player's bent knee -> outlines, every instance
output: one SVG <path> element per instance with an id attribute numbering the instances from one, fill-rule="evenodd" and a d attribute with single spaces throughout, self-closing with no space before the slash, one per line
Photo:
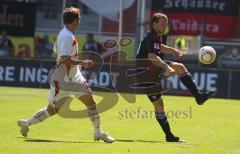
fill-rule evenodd
<path id="1" fill-rule="evenodd" d="M 177 75 L 181 75 L 187 72 L 187 70 L 185 66 L 181 63 L 174 63 L 172 67 L 175 69 Z"/>
<path id="2" fill-rule="evenodd" d="M 49 114 L 49 115 L 53 115 L 57 113 L 55 107 L 51 105 L 48 105 L 47 110 Z"/>
<path id="3" fill-rule="evenodd" d="M 70 102 L 74 99 L 72 97 L 68 96 L 66 97 L 64 97 L 60 99 L 53 101 L 53 103 L 51 104 L 49 104 L 48 109 L 49 114 L 52 115 L 57 114 L 60 109 L 61 109 L 64 104 L 72 103 Z"/>
<path id="4" fill-rule="evenodd" d="M 181 65 L 179 71 L 179 75 L 183 74 L 187 72 L 187 70 L 184 65 Z"/>
<path id="5" fill-rule="evenodd" d="M 177 63 L 175 64 L 176 68 L 180 70 L 185 69 L 185 66 L 181 63 Z"/>
<path id="6" fill-rule="evenodd" d="M 186 69 L 186 68 L 184 64 L 180 63 L 180 67 L 182 71 L 183 70 L 185 73 Z"/>

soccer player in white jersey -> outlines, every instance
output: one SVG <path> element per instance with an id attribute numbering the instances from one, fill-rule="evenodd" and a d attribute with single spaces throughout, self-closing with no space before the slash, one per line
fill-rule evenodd
<path id="1" fill-rule="evenodd" d="M 88 115 L 92 122 L 94 129 L 94 140 L 102 140 L 108 143 L 112 143 L 116 140 L 100 129 L 100 117 L 98 113 L 96 108 L 96 104 L 92 96 L 92 92 L 85 79 L 80 72 L 81 66 L 86 66 L 94 64 L 91 60 L 86 60 L 80 61 L 77 56 L 78 50 L 78 46 L 77 41 L 73 34 L 80 26 L 80 10 L 77 8 L 71 7 L 64 10 L 63 15 L 63 21 L 65 26 L 60 32 L 58 36 L 54 47 L 57 53 L 57 65 L 51 72 L 49 76 L 50 89 L 49 96 L 48 100 L 49 104 L 47 107 L 37 111 L 33 117 L 29 119 L 21 119 L 17 122 L 20 127 L 21 134 L 25 137 L 27 137 L 29 127 L 33 125 L 43 121 L 48 118 L 56 114 L 59 110 L 63 102 L 71 95 L 76 96 L 82 102 L 86 105 L 88 111 Z"/>

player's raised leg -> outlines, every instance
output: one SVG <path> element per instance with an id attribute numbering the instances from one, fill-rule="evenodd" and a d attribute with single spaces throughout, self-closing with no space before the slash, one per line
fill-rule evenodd
<path id="1" fill-rule="evenodd" d="M 162 129 L 165 134 L 166 140 L 168 142 L 180 142 L 180 138 L 174 135 L 173 134 L 171 131 L 169 123 L 166 115 L 165 114 L 163 100 L 161 97 L 161 94 L 158 94 L 154 95 L 148 95 L 148 97 L 152 103 L 154 107 L 155 111 L 155 117 Z"/>
<path id="2" fill-rule="evenodd" d="M 172 62 L 170 66 L 175 70 L 176 74 L 180 76 L 180 79 L 183 84 L 188 88 L 193 96 L 194 96 L 197 103 L 197 104 L 201 105 L 210 98 L 214 96 L 215 94 L 215 92 L 213 91 L 209 91 L 205 93 L 201 93 L 198 88 L 190 73 L 188 71 L 183 64 L 175 62 Z"/>
<path id="3" fill-rule="evenodd" d="M 114 142 L 115 140 L 114 138 L 110 136 L 106 133 L 101 130 L 100 127 L 100 117 L 96 108 L 96 104 L 92 96 L 92 94 L 86 94 L 84 95 L 79 97 L 79 100 L 83 102 L 86 106 L 88 111 L 88 115 L 93 125 L 94 129 L 94 134 L 93 136 L 95 141 L 102 140 L 105 142 L 110 143 Z"/>

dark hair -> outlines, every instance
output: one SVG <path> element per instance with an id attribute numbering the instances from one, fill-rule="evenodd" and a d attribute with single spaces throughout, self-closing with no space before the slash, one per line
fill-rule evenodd
<path id="1" fill-rule="evenodd" d="M 160 18 L 162 18 L 166 20 L 168 23 L 168 16 L 167 18 L 166 14 L 162 13 L 154 13 L 151 20 L 151 24 L 156 23 L 158 22 Z"/>
<path id="2" fill-rule="evenodd" d="M 73 22 L 75 20 L 79 20 L 80 16 L 80 9 L 73 7 L 68 7 L 70 8 L 66 8 L 63 13 L 63 23 L 65 24 L 69 24 Z"/>

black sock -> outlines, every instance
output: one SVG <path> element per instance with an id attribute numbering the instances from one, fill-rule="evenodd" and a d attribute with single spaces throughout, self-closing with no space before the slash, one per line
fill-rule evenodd
<path id="1" fill-rule="evenodd" d="M 170 126 L 168 122 L 167 118 L 164 112 L 155 112 L 155 117 L 158 122 L 160 125 L 166 136 L 173 136 L 172 132 L 171 134 Z"/>
<path id="2" fill-rule="evenodd" d="M 197 97 L 199 93 L 197 86 L 191 75 L 188 73 L 187 74 L 181 77 L 180 79 L 185 86 L 190 90 L 191 94 L 195 97 Z"/>

